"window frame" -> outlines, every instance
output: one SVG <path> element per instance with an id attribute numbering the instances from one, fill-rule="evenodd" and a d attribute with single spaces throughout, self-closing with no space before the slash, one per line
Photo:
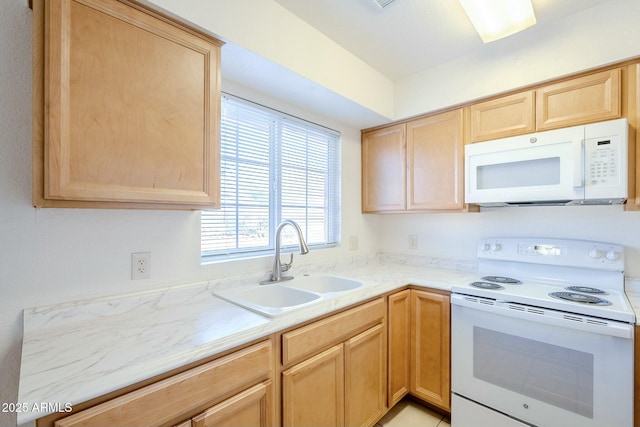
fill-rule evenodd
<path id="1" fill-rule="evenodd" d="M 306 155 L 304 164 L 305 178 L 302 182 L 308 195 L 309 190 L 309 135 L 315 136 L 320 135 L 326 139 L 326 155 L 321 166 L 327 169 L 324 178 L 324 196 L 323 215 L 324 241 L 307 241 L 308 246 L 313 249 L 338 247 L 341 243 L 341 140 L 339 132 L 321 125 L 309 121 L 228 93 L 222 93 L 221 103 L 230 103 L 232 109 L 255 110 L 256 116 L 269 116 L 271 122 L 268 147 L 269 154 L 268 241 L 267 246 L 256 246 L 244 248 L 239 247 L 238 209 L 240 205 L 238 195 L 240 190 L 236 188 L 235 198 L 231 204 L 224 201 L 224 193 L 223 173 L 221 173 L 221 201 L 219 209 L 201 211 L 201 263 L 205 264 L 236 259 L 245 259 L 272 255 L 275 248 L 274 234 L 279 223 L 286 219 L 294 219 L 302 228 L 306 238 L 310 235 L 307 227 L 310 209 L 317 210 L 321 207 L 310 205 L 307 197 L 305 204 L 296 208 L 304 210 L 305 224 L 294 218 L 283 217 L 282 193 L 283 181 L 282 176 L 283 162 L 282 147 L 286 144 L 295 144 L 296 140 L 282 139 L 282 132 L 287 129 L 300 130 L 306 135 L 305 144 Z M 213 250 L 205 250 L 205 232 L 215 228 L 205 226 L 205 222 L 229 206 L 235 207 L 235 231 L 233 235 L 236 241 L 235 248 Z M 297 249 L 297 243 L 287 242 L 287 238 L 293 233 L 292 227 L 285 227 L 282 231 L 282 253 L 290 252 Z M 221 171 L 225 158 L 230 157 L 224 154 L 223 125 L 224 119 L 224 105 L 221 121 Z M 235 148 L 236 158 L 230 162 L 237 166 L 242 163 L 236 143 Z M 235 171 L 236 183 L 238 180 L 238 167 Z M 236 128 L 235 139 L 239 133 Z M 207 212 L 213 213 L 207 217 Z M 221 224 L 226 220 L 220 219 Z M 213 242 L 216 238 L 209 238 Z"/>

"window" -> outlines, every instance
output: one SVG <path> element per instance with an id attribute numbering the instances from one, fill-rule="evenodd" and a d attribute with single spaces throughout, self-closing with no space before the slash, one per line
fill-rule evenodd
<path id="1" fill-rule="evenodd" d="M 203 211 L 201 218 L 201 252 L 203 261 L 213 260 L 217 257 L 245 257 L 273 252 L 275 229 L 282 220 L 291 219 L 299 224 L 309 247 L 330 247 L 340 243 L 340 156 L 339 133 L 268 108 L 228 95 L 222 95 L 221 144 L 221 208 L 217 210 Z M 284 227 L 281 236 L 283 246 L 298 243 L 292 227 Z"/>

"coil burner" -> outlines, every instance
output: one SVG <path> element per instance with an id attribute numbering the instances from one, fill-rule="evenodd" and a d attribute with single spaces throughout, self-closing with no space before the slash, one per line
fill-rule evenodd
<path id="1" fill-rule="evenodd" d="M 483 281 L 477 281 L 469 284 L 469 285 L 477 288 L 486 289 L 497 290 L 504 289 L 504 287 L 496 283 L 487 282 Z"/>
<path id="2" fill-rule="evenodd" d="M 521 281 L 517 279 L 508 277 L 500 276 L 483 276 L 482 279 L 491 282 L 499 283 L 504 284 L 522 284 L 522 281 Z"/>
<path id="3" fill-rule="evenodd" d="M 565 289 L 569 291 L 585 293 L 590 294 L 594 294 L 607 295 L 608 293 L 603 290 L 596 288 L 584 286 L 569 286 L 565 288 Z"/>
<path id="4" fill-rule="evenodd" d="M 606 306 L 611 305 L 610 301 L 592 295 L 588 295 L 575 292 L 553 292 L 548 295 L 557 299 L 591 305 Z"/>

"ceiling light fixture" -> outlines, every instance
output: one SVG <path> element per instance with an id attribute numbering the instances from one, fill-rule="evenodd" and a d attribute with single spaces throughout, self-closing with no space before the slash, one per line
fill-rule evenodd
<path id="1" fill-rule="evenodd" d="M 384 8 L 394 2 L 396 0 L 373 0 L 380 8 Z"/>
<path id="2" fill-rule="evenodd" d="M 485 44 L 508 36 L 525 29 L 537 23 L 532 5 L 530 0 L 459 0 L 462 6 Z"/>

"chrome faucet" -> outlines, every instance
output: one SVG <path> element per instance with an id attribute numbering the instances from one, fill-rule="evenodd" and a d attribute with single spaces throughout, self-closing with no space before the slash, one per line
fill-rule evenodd
<path id="1" fill-rule="evenodd" d="M 277 227 L 275 235 L 275 253 L 271 275 L 270 279 L 265 280 L 259 283 L 264 284 L 274 283 L 292 279 L 292 276 L 283 276 L 282 272 L 288 270 L 291 266 L 293 258 L 293 254 L 291 254 L 291 262 L 283 266 L 280 260 L 280 237 L 282 228 L 287 225 L 291 225 L 296 230 L 299 241 L 299 252 L 303 255 L 308 253 L 309 251 L 303 236 L 302 231 L 298 224 L 292 220 L 284 220 Z"/>

